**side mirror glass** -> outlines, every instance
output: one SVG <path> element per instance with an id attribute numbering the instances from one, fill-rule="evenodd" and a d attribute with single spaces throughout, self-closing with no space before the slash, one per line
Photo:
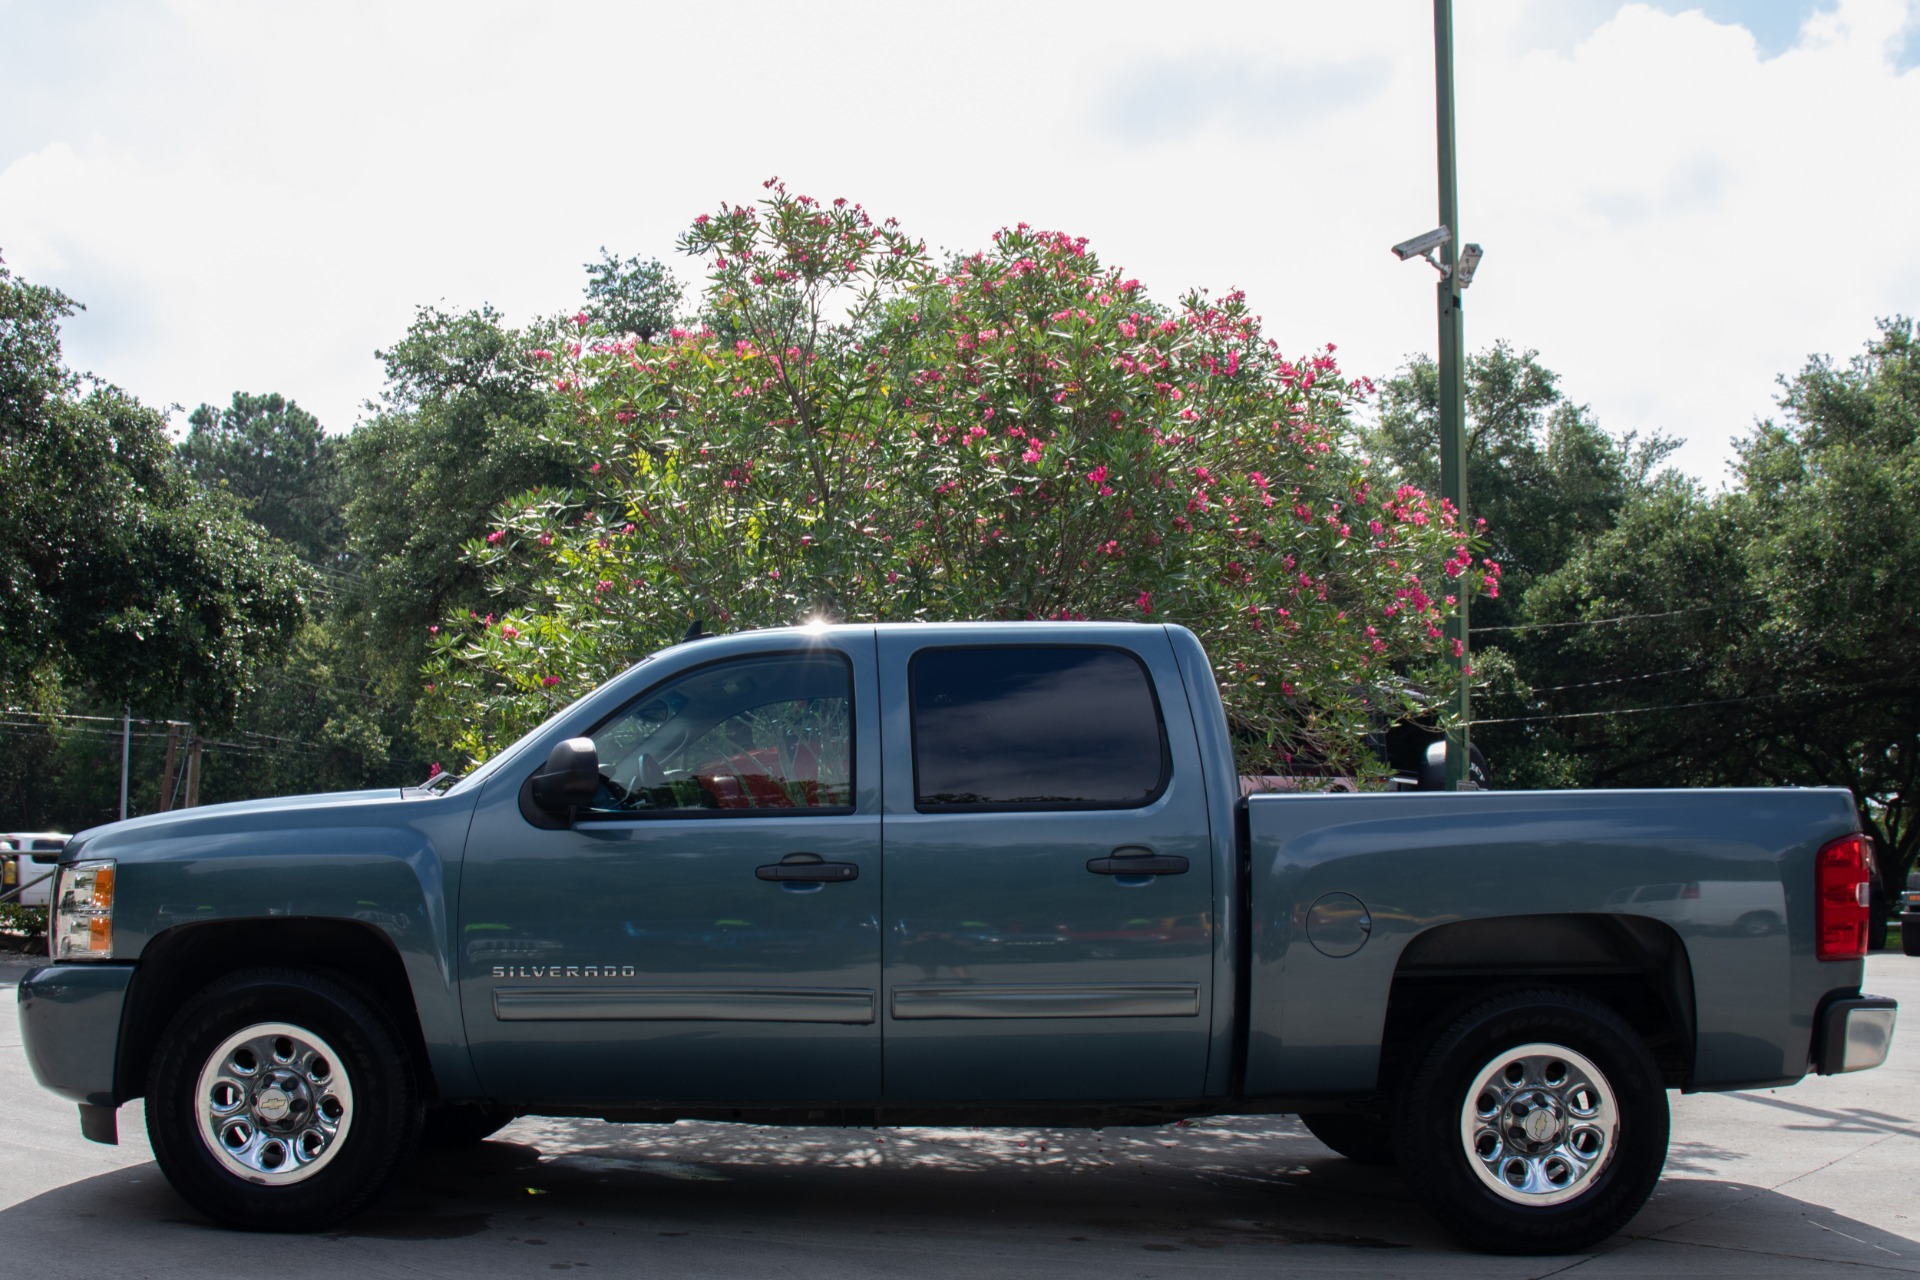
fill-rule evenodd
<path id="1" fill-rule="evenodd" d="M 543 768 L 529 778 L 525 795 L 542 814 L 570 823 L 577 809 L 591 806 L 601 781 L 595 744 L 590 738 L 575 738 L 562 741 L 553 747 Z"/>

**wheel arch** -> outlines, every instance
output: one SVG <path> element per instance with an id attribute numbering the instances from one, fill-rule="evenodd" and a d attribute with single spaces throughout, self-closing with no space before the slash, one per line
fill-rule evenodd
<path id="1" fill-rule="evenodd" d="M 1403 949 L 1393 975 L 1381 1048 L 1381 1090 L 1390 1094 L 1433 1032 L 1468 1004 L 1508 988 L 1558 987 L 1590 996 L 1622 1017 L 1648 1045 L 1668 1087 L 1683 1087 L 1692 1077 L 1697 1029 L 1692 971 L 1686 948 L 1678 934 L 1665 923 L 1640 916 L 1598 913 L 1569 913 L 1478 918 L 1438 925 L 1419 934 Z"/>
<path id="2" fill-rule="evenodd" d="M 351 986 L 388 1016 L 400 1041 L 412 1057 L 424 1097 L 436 1096 L 434 1075 L 410 981 L 401 955 L 386 934 L 367 922 L 313 917 L 273 917 L 219 920 L 177 926 L 160 933 L 145 947 L 128 990 L 115 1064 L 115 1096 L 120 1102 L 143 1096 L 154 1051 L 171 1018 L 191 995 L 236 969 L 235 956 L 257 955 L 263 967 L 314 970 Z"/>

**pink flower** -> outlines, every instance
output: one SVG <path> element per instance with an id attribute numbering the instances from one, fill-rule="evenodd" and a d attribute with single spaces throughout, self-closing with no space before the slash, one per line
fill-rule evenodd
<path id="1" fill-rule="evenodd" d="M 522 634 L 517 628 L 511 625 L 502 625 L 499 630 L 500 634 L 504 639 L 511 640 L 516 639 Z"/>
<path id="2" fill-rule="evenodd" d="M 543 678 L 541 684 L 545 687 L 552 687 L 557 686 L 560 682 L 559 677 L 550 675 Z"/>
<path id="3" fill-rule="evenodd" d="M 576 314 L 573 318 L 574 323 L 581 328 L 585 328 L 589 322 L 589 316 L 583 311 Z"/>
<path id="4" fill-rule="evenodd" d="M 488 535 L 486 540 L 489 545 L 494 545 L 500 543 L 506 536 L 506 532 L 503 530 L 493 532 Z"/>
<path id="5" fill-rule="evenodd" d="M 589 468 L 590 473 L 597 474 L 601 471 L 601 464 L 596 461 Z"/>
<path id="6" fill-rule="evenodd" d="M 1103 485 L 1108 475 L 1108 468 L 1103 464 L 1095 467 L 1092 471 L 1087 473 L 1086 478 L 1090 484 L 1097 486 Z"/>
<path id="7" fill-rule="evenodd" d="M 696 225 L 705 225 L 709 220 L 709 215 L 703 213 L 695 218 Z"/>
<path id="8" fill-rule="evenodd" d="M 1152 597 L 1150 592 L 1142 590 L 1136 600 L 1136 607 L 1146 614 L 1152 614 Z"/>
<path id="9" fill-rule="evenodd" d="M 442 764 L 435 762 L 430 767 L 429 778 L 438 777 L 443 771 Z"/>

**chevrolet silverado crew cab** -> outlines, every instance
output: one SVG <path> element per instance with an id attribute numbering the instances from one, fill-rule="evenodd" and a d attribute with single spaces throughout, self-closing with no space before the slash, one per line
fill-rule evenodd
<path id="1" fill-rule="evenodd" d="M 379 1195 L 425 1130 L 440 1141 L 478 1141 L 518 1114 L 804 1124 L 1147 1125 L 1212 1114 L 1291 1113 L 1346 1157 L 1399 1163 L 1440 1220 L 1479 1248 L 1532 1253 L 1580 1249 L 1618 1230 L 1650 1195 L 1667 1155 L 1668 1091 L 1772 1087 L 1881 1063 L 1893 1034 L 1894 1002 L 1862 994 L 1868 856 L 1848 792 L 1833 790 L 1241 795 L 1221 699 L 1202 645 L 1179 626 L 1111 624 L 821 626 L 698 639 L 648 657 L 450 786 L 258 801 L 155 815 L 82 832 L 63 850 L 50 930 L 52 961 L 19 984 L 24 1046 L 41 1083 L 78 1103 L 86 1137 L 115 1141 L 117 1105 L 143 1096 L 156 1161 L 181 1196 L 217 1223 L 302 1231 L 337 1223 Z"/>

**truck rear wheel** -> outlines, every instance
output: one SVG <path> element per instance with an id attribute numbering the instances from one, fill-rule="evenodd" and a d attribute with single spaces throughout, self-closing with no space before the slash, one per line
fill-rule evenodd
<path id="1" fill-rule="evenodd" d="M 195 1208 L 221 1225 L 248 1230 L 299 1232 L 329 1227 L 363 1208 L 387 1188 L 415 1141 L 420 1121 L 419 1093 L 411 1060 L 393 1028 L 373 1003 L 333 978 L 300 971 L 260 969 L 237 973 L 204 989 L 185 1004 L 162 1037 L 151 1068 L 147 1092 L 148 1132 L 157 1162 L 173 1187 Z"/>
<path id="2" fill-rule="evenodd" d="M 1529 990 L 1494 997 L 1466 1011 L 1438 1038 L 1399 1098 L 1395 1125 L 1402 1170 L 1439 1220 L 1474 1247 L 1507 1254 L 1554 1254 L 1582 1250 L 1616 1233 L 1640 1209 L 1658 1181 L 1668 1145 L 1669 1118 L 1663 1082 L 1652 1056 L 1632 1029 L 1606 1006 L 1570 991 Z"/>

